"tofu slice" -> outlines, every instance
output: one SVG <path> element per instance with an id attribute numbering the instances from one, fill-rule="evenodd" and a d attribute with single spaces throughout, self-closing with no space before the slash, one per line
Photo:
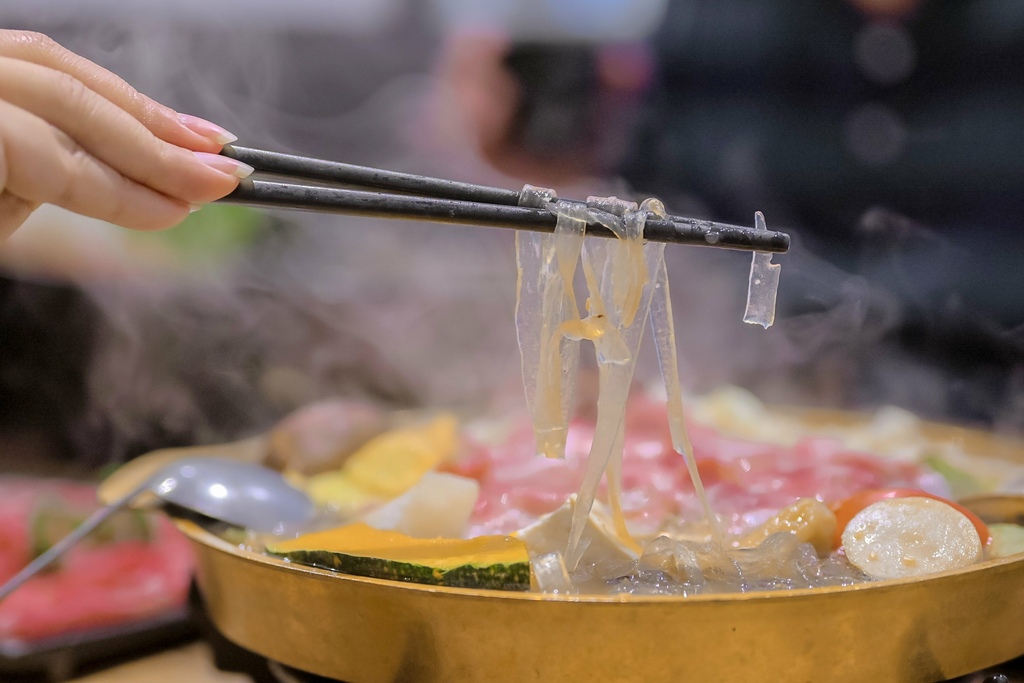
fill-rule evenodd
<path id="1" fill-rule="evenodd" d="M 364 516 L 361 521 L 377 529 L 398 531 L 403 534 L 417 538 L 462 538 L 479 495 L 479 484 L 474 480 L 446 473 L 428 472 L 414 486 L 400 496 L 382 505 Z"/>
<path id="2" fill-rule="evenodd" d="M 637 559 L 638 554 L 624 542 L 617 537 L 611 517 L 600 503 L 595 503 L 590 515 L 581 539 L 581 546 L 585 547 L 580 564 L 584 566 L 605 562 L 630 562 Z M 564 553 L 567 546 L 576 499 L 574 494 L 566 503 L 556 510 L 540 518 L 537 522 L 520 530 L 513 535 L 526 543 L 531 555 L 536 556 L 552 553 Z"/>

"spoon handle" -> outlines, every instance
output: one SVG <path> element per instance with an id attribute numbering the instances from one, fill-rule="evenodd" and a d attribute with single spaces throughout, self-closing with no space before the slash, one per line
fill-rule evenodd
<path id="1" fill-rule="evenodd" d="M 127 504 L 148 487 L 143 485 L 105 507 L 100 508 L 91 515 L 72 532 L 53 545 L 0 587 L 0 601 L 2 601 L 20 586 L 60 557 L 66 552 L 99 526 L 112 515 Z"/>

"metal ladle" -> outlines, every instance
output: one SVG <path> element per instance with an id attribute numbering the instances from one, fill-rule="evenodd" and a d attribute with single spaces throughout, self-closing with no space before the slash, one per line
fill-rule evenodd
<path id="1" fill-rule="evenodd" d="M 56 560 L 116 512 L 143 494 L 152 493 L 163 501 L 197 512 L 211 518 L 254 531 L 279 534 L 310 521 L 315 513 L 313 503 L 305 493 L 291 486 L 279 473 L 258 465 L 225 459 L 200 457 L 175 461 L 161 469 L 133 490 L 95 512 L 72 532 L 35 559 L 0 588 L 0 602 L 33 576 Z"/>

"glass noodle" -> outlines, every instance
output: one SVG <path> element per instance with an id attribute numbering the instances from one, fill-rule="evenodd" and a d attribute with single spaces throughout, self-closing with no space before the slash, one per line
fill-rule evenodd
<path id="1" fill-rule="evenodd" d="M 622 202 L 608 208 L 622 215 L 594 211 L 596 217 L 617 235 L 618 239 L 592 238 L 584 242 L 583 265 L 589 296 L 589 319 L 594 321 L 589 339 L 593 342 L 598 365 L 597 423 L 573 515 L 572 525 L 565 561 L 570 570 L 575 568 L 582 553 L 579 542 L 591 510 L 602 476 L 608 471 L 607 481 L 616 530 L 623 540 L 633 546 L 621 512 L 621 461 L 623 452 L 626 405 L 649 309 L 652 288 L 648 286 L 647 274 L 659 255 L 658 250 L 645 249 L 642 240 L 646 212 L 638 211 L 635 203 Z"/>
<path id="2" fill-rule="evenodd" d="M 587 204 L 557 199 L 553 191 L 525 186 L 520 204 L 551 210 L 558 218 L 554 234 L 518 232 L 516 237 L 518 274 L 516 320 L 525 389 L 539 454 L 563 458 L 582 339 L 593 343 L 598 366 L 597 423 L 573 514 L 564 565 L 573 572 L 584 550 L 580 542 L 602 478 L 606 478 L 609 500 L 617 535 L 629 546 L 640 548 L 630 536 L 622 512 L 622 462 L 625 433 L 625 411 L 647 319 L 651 323 L 667 395 L 670 433 L 675 450 L 683 456 L 701 504 L 717 541 L 718 529 L 699 478 L 684 419 L 664 244 L 643 243 L 643 230 L 647 215 L 667 216 L 662 203 L 650 198 L 641 206 L 613 198 L 588 198 Z M 588 294 L 585 317 L 580 315 L 572 282 L 580 257 Z M 607 227 L 618 239 L 584 238 L 587 221 Z M 768 275 L 777 283 L 779 266 L 769 263 Z"/>
<path id="3" fill-rule="evenodd" d="M 539 452 L 548 457 L 564 457 L 566 433 L 571 411 L 579 354 L 579 337 L 572 339 L 563 335 L 566 327 L 580 322 L 572 283 L 581 250 L 586 222 L 586 209 L 577 205 L 565 205 L 559 212 L 555 232 L 551 235 L 520 231 L 516 235 L 517 269 L 518 274 L 516 316 L 517 336 L 521 354 L 523 379 Z"/>
<path id="4" fill-rule="evenodd" d="M 781 266 L 772 262 L 772 253 L 755 252 L 752 257 L 751 268 L 749 278 L 747 304 L 743 320 L 749 324 L 758 324 L 765 328 L 769 327 L 774 323 L 778 285 L 779 281 Z M 766 222 L 762 213 L 759 211 L 755 213 L 755 231 L 767 232 Z"/>

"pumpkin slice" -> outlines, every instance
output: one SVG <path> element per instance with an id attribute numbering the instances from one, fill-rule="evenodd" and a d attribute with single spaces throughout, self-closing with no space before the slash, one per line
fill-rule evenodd
<path id="1" fill-rule="evenodd" d="M 526 545 L 520 540 L 505 536 L 482 536 L 466 540 L 445 538 L 425 539 L 413 538 L 393 531 L 379 530 L 361 522 L 325 531 L 312 533 L 268 546 L 267 552 L 294 562 L 360 576 L 418 583 L 458 587 L 525 591 L 530 589 L 530 565 Z"/>
<path id="2" fill-rule="evenodd" d="M 323 472 L 307 479 L 303 487 L 316 503 L 343 515 L 352 516 L 370 507 L 392 499 L 406 492 L 418 482 L 422 476 L 456 454 L 460 442 L 458 421 L 453 415 L 445 413 L 427 422 L 397 428 L 370 439 L 348 458 L 340 470 Z"/>

